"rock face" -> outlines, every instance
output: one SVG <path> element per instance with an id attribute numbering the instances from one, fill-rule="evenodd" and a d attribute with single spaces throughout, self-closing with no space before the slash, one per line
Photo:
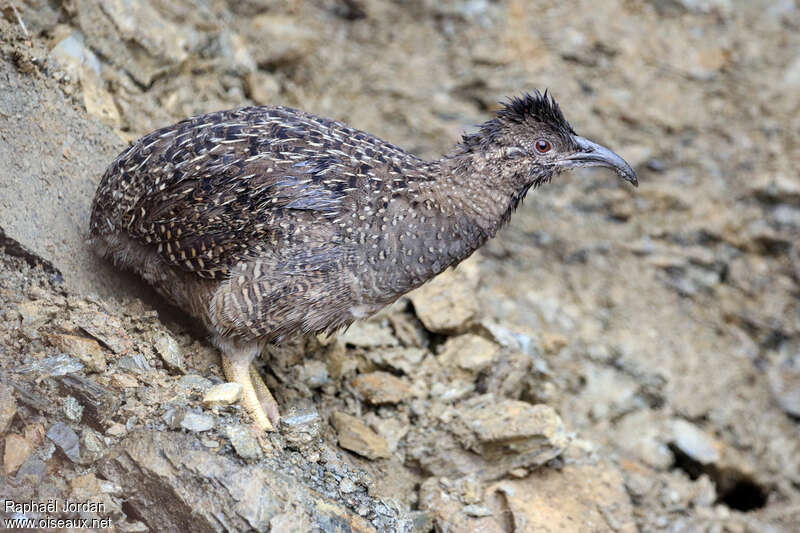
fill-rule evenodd
<path id="1" fill-rule="evenodd" d="M 14 135 L 5 136 L 0 146 L 0 175 L 9 177 L 0 182 L 0 224 L 5 238 L 12 239 L 51 264 L 58 264 L 57 268 L 69 286 L 86 291 L 101 291 L 107 296 L 126 285 L 112 269 L 95 258 L 85 239 L 91 201 L 99 179 L 108 163 L 125 147 L 112 130 L 98 123 L 87 120 L 69 104 L 58 90 L 31 91 L 31 83 L 4 60 L 0 65 L 0 76 L 4 80 L 2 109 L 4 117 L 3 131 L 15 131 Z M 42 136 L 40 128 L 47 129 L 53 136 Z M 50 110 L 59 109 L 57 120 Z M 60 185 L 53 186 L 57 176 Z"/>
<path id="2" fill-rule="evenodd" d="M 121 487 L 123 493 L 136 495 L 127 502 L 146 523 L 158 523 L 166 531 L 196 531 L 200 532 L 268 530 L 271 521 L 291 511 L 315 524 L 329 524 L 333 530 L 352 531 L 376 531 L 359 516 L 350 514 L 336 504 L 309 490 L 284 473 L 266 469 L 263 464 L 241 467 L 233 459 L 196 449 L 191 437 L 178 434 L 168 436 L 158 432 L 139 432 L 129 436 L 113 456 L 106 459 L 98 467 L 103 476 Z M 206 484 L 223 486 L 226 490 L 211 495 L 205 488 Z"/>

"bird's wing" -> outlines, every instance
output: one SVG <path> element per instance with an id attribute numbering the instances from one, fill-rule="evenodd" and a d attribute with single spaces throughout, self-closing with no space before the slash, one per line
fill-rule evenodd
<path id="1" fill-rule="evenodd" d="M 242 258 L 268 249 L 276 251 L 299 239 L 331 242 L 336 236 L 335 226 L 331 222 L 346 209 L 348 194 L 357 188 L 350 158 L 344 152 L 318 149 L 326 146 L 325 131 L 304 115 L 285 114 L 281 109 L 246 108 L 192 119 L 144 137 L 109 169 L 122 174 L 121 181 L 139 182 L 132 190 L 144 191 L 129 201 L 120 218 L 130 235 L 155 246 L 168 264 L 211 278 L 223 277 L 232 265 Z"/>

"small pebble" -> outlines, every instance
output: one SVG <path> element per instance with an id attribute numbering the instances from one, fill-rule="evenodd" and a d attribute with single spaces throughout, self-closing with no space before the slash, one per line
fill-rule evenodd
<path id="1" fill-rule="evenodd" d="M 223 383 L 213 386 L 206 392 L 202 401 L 203 406 L 207 408 L 233 404 L 240 400 L 242 393 L 242 386 L 237 383 Z"/>
<path id="2" fill-rule="evenodd" d="M 146 358 L 142 354 L 138 353 L 136 354 L 123 356 L 119 358 L 117 365 L 119 369 L 139 374 L 149 373 L 152 370 Z"/>
<path id="3" fill-rule="evenodd" d="M 127 429 L 124 424 L 118 423 L 114 423 L 106 430 L 106 434 L 113 437 L 121 437 L 127 434 Z"/>
<path id="4" fill-rule="evenodd" d="M 212 382 L 209 380 L 197 374 L 187 374 L 182 376 L 178 381 L 178 386 L 184 389 L 189 389 L 206 390 L 212 386 Z"/>
<path id="5" fill-rule="evenodd" d="M 17 486 L 23 486 L 34 487 L 38 485 L 45 473 L 47 468 L 46 463 L 34 455 L 29 458 L 18 470 L 15 479 Z"/>
<path id="6" fill-rule="evenodd" d="M 124 373 L 117 373 L 112 376 L 111 381 L 111 385 L 116 388 L 120 389 L 129 388 L 133 388 L 138 386 L 138 382 L 136 378 L 130 374 Z"/>
<path id="7" fill-rule="evenodd" d="M 215 426 L 215 418 L 211 415 L 201 413 L 197 413 L 190 411 L 186 411 L 180 419 L 179 426 L 189 431 L 198 432 L 208 431 Z"/>
<path id="8" fill-rule="evenodd" d="M 375 405 L 404 402 L 412 397 L 413 393 L 411 386 L 406 380 L 397 377 L 389 373 L 381 371 L 378 371 L 360 375 L 351 380 L 351 384 L 365 400 L 371 404 Z"/>
<path id="9" fill-rule="evenodd" d="M 348 478 L 344 477 L 339 484 L 339 488 L 342 493 L 348 494 L 354 492 L 357 488 L 354 482 Z"/>
<path id="10" fill-rule="evenodd" d="M 80 361 L 65 354 L 58 354 L 58 355 L 42 359 L 30 364 L 17 367 L 16 372 L 24 374 L 33 372 L 37 372 L 47 376 L 55 377 L 77 372 L 83 369 L 84 365 Z"/>
<path id="11" fill-rule="evenodd" d="M 476 517 L 484 517 L 491 516 L 493 513 L 489 508 L 484 505 L 474 504 L 470 504 L 463 507 L 463 512 L 469 516 Z"/>
<path id="12" fill-rule="evenodd" d="M 391 457 L 391 453 L 385 439 L 366 426 L 362 420 L 351 415 L 341 412 L 334 412 L 331 418 L 331 422 L 337 432 L 339 445 L 343 448 L 354 452 L 366 458 L 374 460 L 374 459 Z"/>
<path id="13" fill-rule="evenodd" d="M 48 431 L 46 435 L 71 461 L 78 462 L 81 460 L 78 435 L 65 423 L 59 421 L 52 426 Z"/>
<path id="14" fill-rule="evenodd" d="M 234 425 L 226 427 L 226 433 L 237 454 L 242 458 L 248 460 L 255 460 L 261 458 L 262 451 L 256 439 L 249 428 L 241 425 Z"/>
<path id="15" fill-rule="evenodd" d="M 166 333 L 161 333 L 154 339 L 154 346 L 157 352 L 160 356 L 169 370 L 185 373 L 185 364 L 183 354 L 176 340 L 170 335 Z"/>
<path id="16" fill-rule="evenodd" d="M 83 413 L 84 409 L 82 405 L 72 396 L 66 396 L 63 400 L 62 408 L 65 415 L 68 419 L 74 422 L 79 422 L 82 418 Z"/>

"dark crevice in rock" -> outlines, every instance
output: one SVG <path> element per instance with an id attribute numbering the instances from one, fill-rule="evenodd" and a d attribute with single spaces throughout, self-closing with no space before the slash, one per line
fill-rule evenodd
<path id="1" fill-rule="evenodd" d="M 767 503 L 768 490 L 753 479 L 742 472 L 719 468 L 713 464 L 703 464 L 693 459 L 673 444 L 670 444 L 670 448 L 675 458 L 672 468 L 682 470 L 693 480 L 698 479 L 701 475 L 706 474 L 714 485 L 717 493 L 717 503 L 738 511 L 747 512 L 763 508 Z"/>

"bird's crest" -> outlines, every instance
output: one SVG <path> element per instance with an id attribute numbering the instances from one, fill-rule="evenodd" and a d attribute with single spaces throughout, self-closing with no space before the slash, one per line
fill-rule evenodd
<path id="1" fill-rule="evenodd" d="M 506 102 L 501 102 L 503 107 L 497 111 L 496 116 L 478 127 L 478 133 L 465 133 L 459 146 L 468 151 L 480 147 L 485 149 L 488 145 L 495 141 L 509 125 L 520 124 L 530 124 L 534 127 L 537 123 L 546 125 L 554 131 L 566 136 L 576 135 L 574 131 L 565 118 L 554 98 L 546 91 L 542 93 L 535 89 L 532 94 L 527 92 L 518 97 L 509 97 Z"/>
<path id="2" fill-rule="evenodd" d="M 524 93 L 518 97 L 510 97 L 507 101 L 502 103 L 504 107 L 497 112 L 497 118 L 503 121 L 519 123 L 524 123 L 531 120 L 552 125 L 559 129 L 563 129 L 574 135 L 575 133 L 565 118 L 557 102 L 546 90 L 542 93 L 536 89 L 533 93 Z"/>

